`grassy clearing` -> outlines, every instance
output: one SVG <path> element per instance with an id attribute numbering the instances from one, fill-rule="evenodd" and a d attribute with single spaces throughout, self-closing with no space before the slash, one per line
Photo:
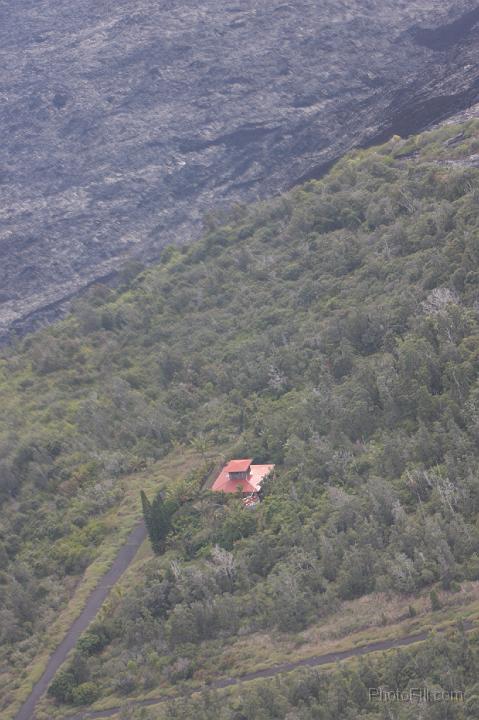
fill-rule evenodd
<path id="1" fill-rule="evenodd" d="M 262 634 L 242 638 L 228 648 L 226 662 L 221 663 L 227 675 L 238 675 L 288 660 L 292 662 L 305 658 L 326 653 L 345 650 L 381 640 L 394 639 L 428 630 L 443 629 L 462 620 L 479 621 L 479 583 L 465 583 L 460 593 L 440 593 L 443 609 L 434 613 L 430 611 L 429 597 L 427 593 L 411 598 L 388 597 L 384 594 L 376 593 L 353 601 L 342 603 L 338 611 L 324 622 L 316 624 L 295 636 Z M 411 603 L 416 608 L 417 616 L 413 618 L 406 617 Z M 216 665 L 221 658 L 213 658 L 211 664 Z"/>
<path id="2" fill-rule="evenodd" d="M 412 597 L 390 597 L 382 593 L 375 593 L 357 600 L 343 603 L 336 613 L 322 623 L 317 624 L 296 635 L 258 633 L 235 641 L 226 647 L 210 642 L 204 652 L 205 661 L 201 674 L 196 673 L 190 681 L 175 685 L 165 683 L 148 693 L 135 696 L 130 701 L 153 699 L 162 694 L 166 695 L 187 692 L 200 684 L 208 684 L 219 677 L 236 677 L 252 671 L 328 653 L 345 651 L 379 641 L 395 639 L 424 632 L 445 632 L 462 620 L 479 623 L 479 582 L 463 583 L 460 593 L 439 592 L 443 610 L 431 612 L 428 592 Z M 135 582 L 143 564 L 150 555 L 146 544 L 122 579 L 122 587 L 126 587 Z M 50 701 L 43 701 L 37 720 L 46 720 L 65 717 L 65 710 L 56 708 Z M 106 709 L 124 704 L 125 698 L 118 695 L 111 695 L 94 704 L 91 709 Z M 410 604 L 415 606 L 417 617 L 405 618 Z M 229 694 L 238 692 L 237 687 L 221 691 Z M 322 670 L 328 669 L 331 665 L 322 665 Z M 354 657 L 347 662 L 355 662 Z"/>
<path id="3" fill-rule="evenodd" d="M 249 672 L 276 664 L 295 661 L 316 655 L 353 649 L 376 641 L 400 638 L 412 634 L 418 634 L 427 630 L 431 632 L 446 632 L 462 620 L 479 621 L 479 601 L 475 601 L 457 611 L 457 606 L 447 608 L 443 611 L 434 613 L 426 612 L 422 618 L 397 623 L 389 627 L 374 628 L 366 632 L 358 632 L 335 641 L 327 640 L 320 646 L 315 647 L 316 652 L 312 652 L 313 645 L 309 647 L 309 652 L 305 652 L 306 645 L 302 645 L 301 651 L 293 649 L 300 639 L 291 640 L 291 651 L 284 655 L 279 654 L 269 636 L 256 637 L 257 649 L 261 648 L 269 658 L 269 662 L 248 663 L 243 672 Z M 91 709 L 106 709 L 126 704 L 125 697 L 111 696 L 95 704 Z M 240 685 L 215 691 L 231 701 L 239 697 L 243 687 Z M 199 684 L 198 679 L 175 686 L 178 694 L 187 693 Z M 127 702 L 132 702 L 158 698 L 158 689 L 138 696 Z M 149 707 L 155 712 L 155 720 L 161 720 L 164 716 L 162 702 Z M 39 720 L 64 717 L 65 715 L 43 713 L 39 716 Z M 264 679 L 247 680 L 248 686 L 253 688 L 264 683 Z M 329 663 L 321 666 L 321 671 L 326 672 L 335 668 L 337 663 Z M 288 672 L 292 677 L 299 676 L 304 669 L 298 668 Z M 373 651 L 372 655 L 381 653 L 387 655 L 393 653 L 396 649 Z M 356 656 L 343 661 L 353 666 L 359 661 Z M 172 694 L 172 688 L 164 688 L 164 695 Z M 112 716 L 113 720 L 120 717 L 120 712 Z M 311 631 L 318 630 L 312 627 Z"/>

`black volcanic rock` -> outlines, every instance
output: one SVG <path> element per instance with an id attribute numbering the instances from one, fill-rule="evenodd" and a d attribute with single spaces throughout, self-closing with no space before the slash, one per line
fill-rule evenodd
<path id="1" fill-rule="evenodd" d="M 0 155 L 0 335 L 12 328 L 28 327 L 33 318 L 55 315 L 57 305 L 94 281 L 115 272 L 128 257 L 152 262 L 167 241 L 187 242 L 198 234 L 204 212 L 219 206 L 271 195 L 301 180 L 319 176 L 330 163 L 350 147 L 417 130 L 476 101 L 479 95 L 478 40 L 479 9 L 474 2 L 440 0 L 243 0 L 239 2 L 170 0 L 9 0 L 0 11 L 1 68 L 0 91 L 1 150 Z"/>

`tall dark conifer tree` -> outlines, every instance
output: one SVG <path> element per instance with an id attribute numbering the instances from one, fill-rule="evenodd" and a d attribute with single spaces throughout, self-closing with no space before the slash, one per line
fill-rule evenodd
<path id="1" fill-rule="evenodd" d="M 164 549 L 166 537 L 171 527 L 171 517 L 174 511 L 173 505 L 171 501 L 165 501 L 161 492 L 157 493 L 152 503 L 148 499 L 144 491 L 141 491 L 141 498 L 143 514 L 153 551 L 157 554 L 163 553 Z"/>

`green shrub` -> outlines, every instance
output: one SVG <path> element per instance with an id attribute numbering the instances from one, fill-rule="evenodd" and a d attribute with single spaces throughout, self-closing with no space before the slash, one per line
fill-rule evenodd
<path id="1" fill-rule="evenodd" d="M 91 632 L 87 632 L 81 637 L 79 639 L 77 643 L 77 649 L 82 653 L 86 655 L 90 655 L 100 651 L 107 643 L 105 639 L 95 633 Z"/>
<path id="2" fill-rule="evenodd" d="M 63 670 L 58 673 L 50 685 L 47 692 L 49 696 L 60 702 L 67 703 L 72 701 L 73 692 L 76 687 L 76 683 L 74 675 L 71 671 Z"/>
<path id="3" fill-rule="evenodd" d="M 85 705 L 93 703 L 100 695 L 100 689 L 98 685 L 92 681 L 88 681 L 79 685 L 72 690 L 72 702 L 76 705 Z"/>

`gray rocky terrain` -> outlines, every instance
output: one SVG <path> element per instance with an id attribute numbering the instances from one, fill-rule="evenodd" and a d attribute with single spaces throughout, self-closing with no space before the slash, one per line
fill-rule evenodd
<path id="1" fill-rule="evenodd" d="M 0 153 L 0 336 L 13 328 L 23 330 L 56 314 L 63 302 L 96 280 L 110 276 L 130 257 L 151 263 L 167 242 L 189 242 L 200 232 L 202 215 L 213 208 L 272 195 L 306 178 L 319 176 L 332 161 L 353 146 L 419 130 L 479 100 L 478 30 L 479 8 L 467 0 L 236 0 L 4 0 L 0 8 L 0 121 L 3 135 Z"/>

